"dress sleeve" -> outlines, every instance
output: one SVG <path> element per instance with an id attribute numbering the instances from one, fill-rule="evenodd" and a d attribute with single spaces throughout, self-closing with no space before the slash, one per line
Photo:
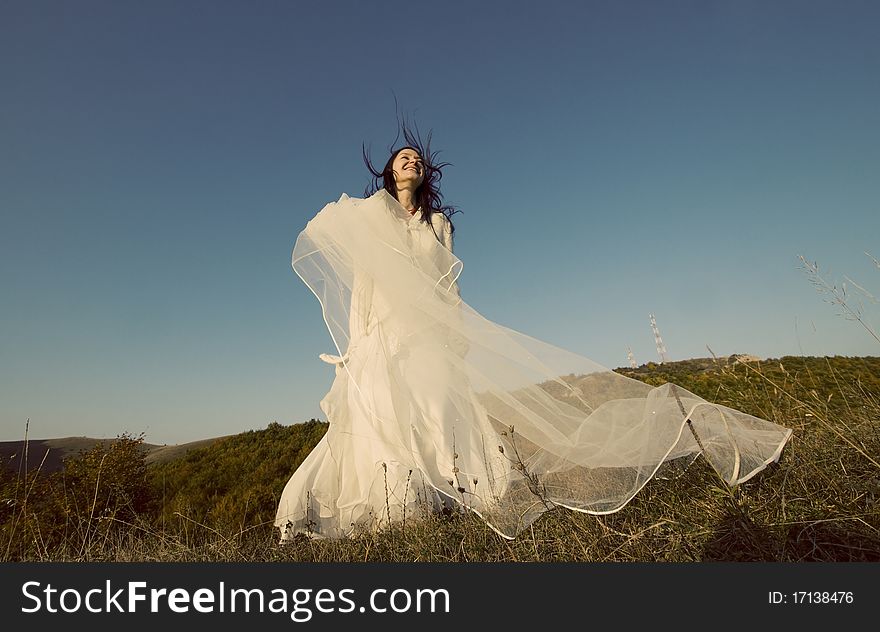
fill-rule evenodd
<path id="1" fill-rule="evenodd" d="M 451 230 L 451 224 L 447 217 L 442 212 L 436 212 L 431 215 L 431 220 L 434 232 L 439 242 L 447 248 L 451 252 L 453 252 L 453 236 Z"/>
<path id="2" fill-rule="evenodd" d="M 454 240 L 450 222 L 445 216 L 442 216 L 441 239 L 443 244 L 449 251 L 454 253 Z"/>
<path id="3" fill-rule="evenodd" d="M 457 355 L 464 357 L 469 352 L 470 346 L 465 336 L 461 335 L 464 328 L 464 321 L 461 309 L 454 311 L 456 323 L 449 332 L 448 343 Z M 436 213 L 432 218 L 438 239 L 450 252 L 454 254 L 454 242 L 450 222 L 443 213 Z M 458 299 L 458 305 L 461 305 L 461 299 L 460 290 L 457 281 L 453 281 L 450 288 Z"/>
<path id="4" fill-rule="evenodd" d="M 453 234 L 451 230 L 451 224 L 447 217 L 442 213 L 435 213 L 432 217 L 432 221 L 437 237 L 441 244 L 447 248 L 452 253 L 454 253 L 454 241 Z M 454 281 L 450 287 L 458 298 L 461 299 L 460 290 L 457 282 Z"/>

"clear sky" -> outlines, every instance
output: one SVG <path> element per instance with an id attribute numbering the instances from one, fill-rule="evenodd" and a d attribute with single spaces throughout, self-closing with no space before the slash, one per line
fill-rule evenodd
<path id="1" fill-rule="evenodd" d="M 838 283 L 845 275 L 880 297 L 880 272 L 865 254 L 880 255 L 880 4 L 869 1 L 625 1 L 426 2 L 0 1 L 0 440 L 21 439 L 28 417 L 32 438 L 145 432 L 148 443 L 176 443 L 324 417 L 317 404 L 332 384 L 333 369 L 316 355 L 334 351 L 316 299 L 289 266 L 293 243 L 309 218 L 343 192 L 359 197 L 369 181 L 360 154 L 363 141 L 380 163 L 396 132 L 394 97 L 450 162 L 442 181 L 446 201 L 456 205 L 456 254 L 463 260 L 462 297 L 495 321 L 613 367 L 627 366 L 627 345 L 639 363 L 658 359 L 648 315 L 654 312 L 671 360 L 717 355 L 880 355 L 880 344 L 822 300 L 799 265 L 798 254 L 815 261 Z M 865 316 L 877 328 L 880 306 L 866 303 Z"/>

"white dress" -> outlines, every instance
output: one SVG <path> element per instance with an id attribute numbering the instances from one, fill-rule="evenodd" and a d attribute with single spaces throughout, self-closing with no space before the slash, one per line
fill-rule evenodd
<path id="1" fill-rule="evenodd" d="M 365 200 L 344 196 L 323 208 L 299 235 L 293 254 L 293 268 L 316 295 L 338 355 L 322 354 L 321 358 L 336 365 L 336 378 L 320 405 L 330 423 L 327 433 L 291 477 L 282 493 L 275 521 L 283 541 L 300 532 L 320 537 L 342 537 L 447 507 L 477 512 L 497 533 L 511 539 L 544 512 L 559 506 L 599 515 L 621 509 L 665 463 L 691 460 L 701 453 L 731 486 L 746 480 L 778 458 L 792 430 L 705 400 L 671 383 L 657 388 L 620 375 L 586 358 L 491 322 L 461 300 L 457 281 L 464 265 L 455 257 L 448 219 L 436 213 L 430 225 L 409 214 L 383 189 Z"/>

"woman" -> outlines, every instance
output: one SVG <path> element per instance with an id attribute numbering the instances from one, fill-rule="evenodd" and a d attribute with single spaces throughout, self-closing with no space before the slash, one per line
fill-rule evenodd
<path id="1" fill-rule="evenodd" d="M 325 436 L 295 472 L 282 493 L 275 522 L 285 541 L 300 532 L 322 537 L 340 537 L 444 508 L 475 511 L 500 535 L 511 539 L 546 511 L 560 506 L 593 514 L 611 513 L 623 507 L 665 463 L 690 461 L 701 453 L 729 485 L 740 484 L 778 458 L 792 431 L 736 410 L 710 403 L 672 384 L 654 387 L 612 372 L 585 358 L 489 321 L 461 300 L 457 281 L 463 266 L 453 252 L 452 208 L 442 206 L 438 185 L 441 172 L 434 155 L 405 129 L 407 145 L 393 152 L 381 173 L 364 157 L 378 191 L 361 199 L 344 196 L 320 210 L 296 239 L 292 266 L 321 302 L 325 322 L 340 355 L 321 354 L 322 359 L 337 366 L 335 381 L 320 405 L 331 425 Z"/>

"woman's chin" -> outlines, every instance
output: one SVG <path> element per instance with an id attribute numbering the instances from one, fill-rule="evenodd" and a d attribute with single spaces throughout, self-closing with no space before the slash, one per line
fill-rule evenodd
<path id="1" fill-rule="evenodd" d="M 404 176 L 396 180 L 397 187 L 398 189 L 407 188 L 416 189 L 422 182 L 422 178 L 416 177 L 408 177 Z"/>

